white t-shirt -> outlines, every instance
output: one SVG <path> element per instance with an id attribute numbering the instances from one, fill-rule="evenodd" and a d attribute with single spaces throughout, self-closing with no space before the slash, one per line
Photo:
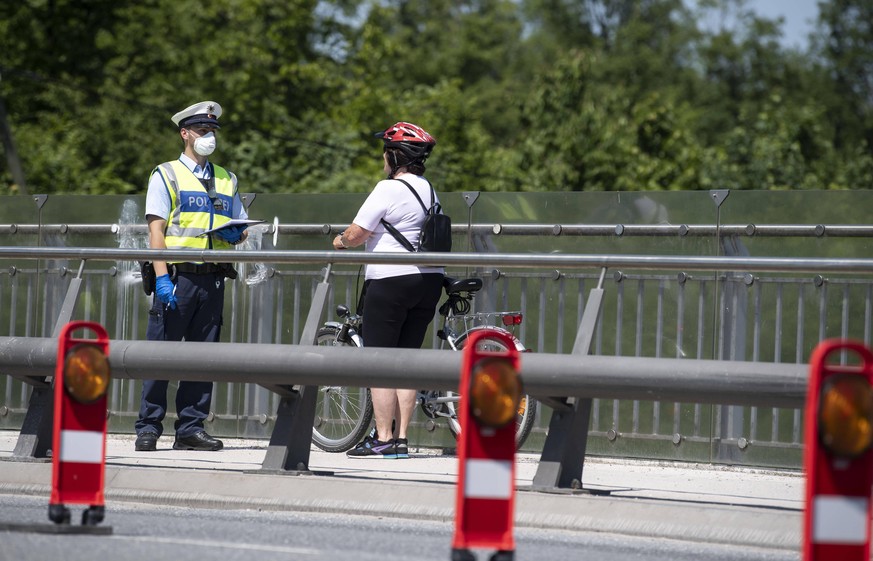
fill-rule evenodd
<path id="1" fill-rule="evenodd" d="M 418 246 L 419 233 L 425 217 L 424 210 L 406 185 L 397 180 L 381 180 L 375 187 L 361 207 L 352 223 L 374 233 L 366 240 L 365 251 L 370 252 L 408 252 L 384 227 L 379 221 L 384 218 L 411 242 L 414 248 Z M 443 273 L 443 267 L 421 267 L 410 265 L 369 264 L 366 268 L 365 279 L 377 279 L 421 273 Z M 425 206 L 430 206 L 431 188 L 424 178 L 411 174 L 402 174 L 400 177 L 412 186 L 420 197 Z M 434 201 L 438 203 L 438 199 L 434 193 Z"/>

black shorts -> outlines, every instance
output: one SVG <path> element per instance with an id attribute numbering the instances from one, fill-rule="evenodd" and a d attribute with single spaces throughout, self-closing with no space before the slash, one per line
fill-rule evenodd
<path id="1" fill-rule="evenodd" d="M 427 330 L 435 315 L 435 310 L 441 295 L 444 275 L 440 273 L 426 273 L 369 280 L 364 297 L 363 333 L 364 345 L 368 347 L 420 348 L 424 340 Z"/>

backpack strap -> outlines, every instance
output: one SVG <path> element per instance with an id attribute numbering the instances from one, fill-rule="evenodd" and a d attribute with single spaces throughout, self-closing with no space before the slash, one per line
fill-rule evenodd
<path id="1" fill-rule="evenodd" d="M 411 252 L 415 252 L 416 250 L 408 239 L 404 236 L 392 225 L 388 222 L 381 218 L 380 222 L 391 235 L 407 250 Z"/>
<path id="2" fill-rule="evenodd" d="M 400 179 L 394 179 L 400 182 L 407 186 L 421 206 L 426 215 L 428 212 L 428 208 L 424 204 L 421 198 L 410 184 L 404 180 Z M 428 184 L 430 188 L 431 194 L 431 208 L 434 203 L 434 191 L 432 186 L 429 181 L 425 180 Z"/>
<path id="3" fill-rule="evenodd" d="M 416 250 L 408 239 L 404 236 L 392 225 L 383 218 L 379 221 L 391 235 L 406 249 L 411 252 L 416 252 Z M 407 186 L 421 206 L 426 217 L 428 213 L 428 209 L 424 204 L 421 198 L 410 184 L 404 180 L 400 179 L 394 179 Z M 433 187 L 427 179 L 425 179 L 430 188 L 431 194 L 431 207 L 434 207 L 435 195 Z"/>

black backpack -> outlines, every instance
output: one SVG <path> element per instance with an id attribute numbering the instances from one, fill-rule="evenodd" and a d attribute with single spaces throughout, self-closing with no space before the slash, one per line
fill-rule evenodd
<path id="1" fill-rule="evenodd" d="M 450 252 L 452 245 L 451 220 L 449 216 L 442 213 L 441 205 L 435 202 L 435 194 L 433 188 L 429 183 L 431 194 L 430 207 L 426 207 L 421 199 L 412 186 L 402 179 L 396 179 L 408 187 L 420 204 L 425 213 L 425 219 L 420 231 L 419 242 L 419 248 L 416 250 L 408 239 L 403 236 L 395 227 L 382 218 L 380 222 L 393 237 L 410 252 Z"/>

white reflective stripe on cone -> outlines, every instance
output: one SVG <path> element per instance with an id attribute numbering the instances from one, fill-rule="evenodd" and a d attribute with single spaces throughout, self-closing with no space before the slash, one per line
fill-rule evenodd
<path id="1" fill-rule="evenodd" d="M 813 504 L 813 517 L 812 542 L 820 544 L 831 544 L 862 545 L 867 542 L 868 520 L 867 521 L 868 499 L 863 497 L 852 497 L 819 495 L 814 497 Z"/>
<path id="2" fill-rule="evenodd" d="M 104 435 L 102 432 L 73 430 L 62 430 L 60 442 L 60 461 L 65 462 L 90 463 L 100 464 L 103 460 Z"/>
<path id="3" fill-rule="evenodd" d="M 467 459 L 466 464 L 464 496 L 468 498 L 499 499 L 510 499 L 513 492 L 512 471 L 513 461 L 502 460 Z"/>

